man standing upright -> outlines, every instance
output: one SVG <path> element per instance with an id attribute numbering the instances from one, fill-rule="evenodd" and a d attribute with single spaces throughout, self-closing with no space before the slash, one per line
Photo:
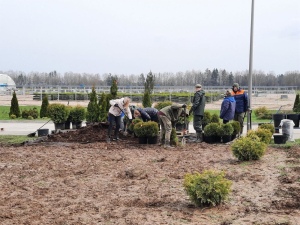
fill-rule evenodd
<path id="1" fill-rule="evenodd" d="M 201 91 L 201 86 L 200 84 L 196 84 L 195 88 L 196 90 L 195 95 L 194 93 L 193 104 L 191 110 L 191 111 L 193 114 L 193 126 L 196 131 L 196 134 L 197 138 L 196 142 L 200 143 L 203 141 L 202 128 L 202 122 L 204 114 L 205 102 L 205 93 L 202 89 Z"/>
<path id="2" fill-rule="evenodd" d="M 239 121 L 240 123 L 241 129 L 241 133 L 239 134 L 243 134 L 243 124 L 246 111 L 247 113 L 248 107 L 248 97 L 246 92 L 240 88 L 238 83 L 234 83 L 232 89 L 233 90 L 232 95 L 235 98 L 236 104 L 234 119 L 235 121 Z"/>

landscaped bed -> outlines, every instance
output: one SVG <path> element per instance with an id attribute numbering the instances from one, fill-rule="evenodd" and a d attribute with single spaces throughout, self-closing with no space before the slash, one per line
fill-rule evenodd
<path id="1" fill-rule="evenodd" d="M 105 143 L 108 128 L 95 125 L 64 134 L 56 134 L 46 141 L 32 145 L 8 146 L 0 146 L 0 224 L 7 224 L 224 224 L 298 224 L 300 220 L 300 146 L 294 146 L 287 148 L 279 148 L 269 147 L 261 160 L 255 161 L 240 162 L 233 156 L 229 145 L 203 143 L 199 144 L 189 143 L 184 147 L 177 147 L 173 149 L 165 149 L 156 145 L 139 145 L 137 139 L 132 137 L 120 142 Z M 226 202 L 216 207 L 195 207 L 191 202 L 183 187 L 184 174 L 196 171 L 201 172 L 206 169 L 226 170 L 226 178 L 232 181 L 232 192 Z"/>

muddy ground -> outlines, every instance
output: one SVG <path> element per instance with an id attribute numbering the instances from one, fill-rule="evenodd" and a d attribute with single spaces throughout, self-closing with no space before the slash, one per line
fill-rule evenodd
<path id="1" fill-rule="evenodd" d="M 18 224 L 152 224 L 217 224 L 221 225 L 236 224 L 261 224 L 266 225 L 277 224 L 300 224 L 300 147 L 294 147 L 287 149 L 269 147 L 264 157 L 260 161 L 241 162 L 234 158 L 230 150 L 230 146 L 221 144 L 189 143 L 184 147 L 177 147 L 173 149 L 165 149 L 155 145 L 139 145 L 137 139 L 133 137 L 127 137 L 121 142 L 105 143 L 107 129 L 94 125 L 89 128 L 85 128 L 64 134 L 57 134 L 51 137 L 45 142 L 22 146 L 0 147 L 0 223 L 5 225 Z M 233 191 L 226 202 L 216 207 L 197 208 L 192 205 L 183 188 L 183 179 L 186 172 L 202 171 L 206 169 L 214 169 L 228 171 L 226 177 L 233 182 L 232 187 Z"/>

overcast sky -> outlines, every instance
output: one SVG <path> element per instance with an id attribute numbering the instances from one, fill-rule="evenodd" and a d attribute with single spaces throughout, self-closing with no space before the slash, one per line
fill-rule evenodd
<path id="1" fill-rule="evenodd" d="M 195 69 L 200 70 L 220 68 L 230 71 L 247 70 L 249 65 L 251 8 L 251 0 L 104 0 L 0 0 L 0 70 L 4 71 L 9 70 L 48 72 L 55 70 L 61 73 L 70 71 L 74 72 L 132 74 L 148 73 L 151 69 L 154 72 L 175 72 Z M 300 70 L 300 0 L 255 0 L 254 51 L 253 69 L 279 74 L 287 71 Z"/>

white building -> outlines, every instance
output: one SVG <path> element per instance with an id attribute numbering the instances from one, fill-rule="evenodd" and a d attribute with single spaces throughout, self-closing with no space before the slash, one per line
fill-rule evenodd
<path id="1" fill-rule="evenodd" d="M 14 90 L 16 89 L 16 85 L 12 78 L 6 74 L 0 74 L 0 91 L 2 92 Z"/>

